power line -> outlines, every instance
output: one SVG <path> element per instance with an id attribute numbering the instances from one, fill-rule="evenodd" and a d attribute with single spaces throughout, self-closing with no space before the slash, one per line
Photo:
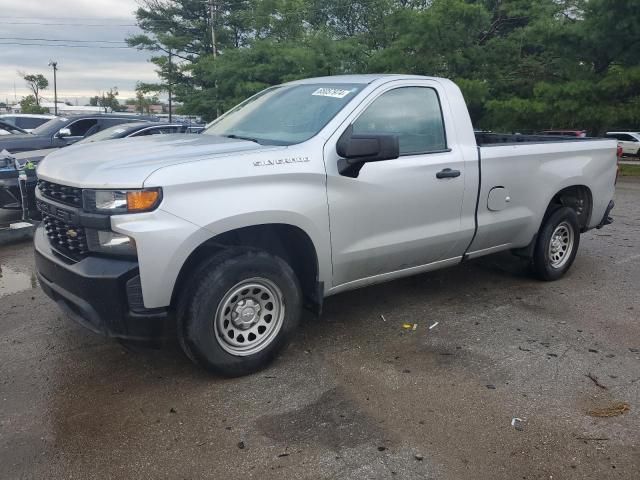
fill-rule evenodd
<path id="1" fill-rule="evenodd" d="M 0 40 L 23 41 L 32 41 L 55 42 L 60 42 L 83 43 L 97 43 L 120 44 L 127 44 L 123 41 L 99 40 L 84 40 L 62 39 L 33 38 L 11 37 L 0 37 Z"/>
<path id="2" fill-rule="evenodd" d="M 46 16 L 42 17 L 36 16 L 3 16 L 4 19 L 16 19 L 55 20 L 115 20 L 120 21 L 128 19 L 125 17 L 66 17 L 52 17 Z"/>
<path id="3" fill-rule="evenodd" d="M 80 48 L 106 49 L 127 49 L 132 47 L 124 46 L 112 46 L 90 45 L 81 45 L 59 44 L 35 43 L 6 42 L 0 42 L 0 45 L 9 45 L 32 46 L 40 46 L 57 47 Z"/>
<path id="4" fill-rule="evenodd" d="M 0 21 L 0 24 L 7 25 L 29 25 L 52 26 L 69 26 L 92 27 L 136 27 L 138 24 L 96 24 L 74 23 L 54 23 L 32 22 L 12 22 Z"/>

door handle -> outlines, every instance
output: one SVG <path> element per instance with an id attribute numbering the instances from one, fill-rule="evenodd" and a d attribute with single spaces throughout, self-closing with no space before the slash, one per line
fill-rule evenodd
<path id="1" fill-rule="evenodd" d="M 449 178 L 455 178 L 460 176 L 461 172 L 458 170 L 453 170 L 449 168 L 446 168 L 435 174 L 438 179 Z"/>

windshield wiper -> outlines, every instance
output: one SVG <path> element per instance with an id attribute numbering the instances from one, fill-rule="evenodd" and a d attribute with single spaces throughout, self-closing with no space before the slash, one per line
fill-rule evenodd
<path id="1" fill-rule="evenodd" d="M 255 143 L 260 144 L 260 143 L 257 139 L 250 137 L 233 134 L 230 134 L 222 136 L 233 139 L 238 139 L 250 141 Z"/>

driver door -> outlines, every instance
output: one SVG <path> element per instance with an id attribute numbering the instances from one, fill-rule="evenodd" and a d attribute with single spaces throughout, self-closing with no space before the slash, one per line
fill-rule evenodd
<path id="1" fill-rule="evenodd" d="M 338 159 L 334 142 L 346 128 L 341 128 L 326 145 L 325 152 L 333 266 L 333 287 L 360 280 L 369 280 L 372 284 L 377 276 L 396 273 L 405 270 L 460 256 L 471 238 L 472 232 L 461 229 L 461 213 L 464 191 L 465 165 L 462 153 L 448 145 L 447 134 L 440 97 L 435 86 L 415 86 L 415 81 L 411 86 L 388 87 L 376 96 L 348 122 L 353 124 L 354 134 L 395 134 L 399 137 L 400 158 L 364 164 L 357 179 L 339 175 L 336 166 Z M 448 168 L 460 173 L 456 177 L 439 178 L 437 174 Z"/>

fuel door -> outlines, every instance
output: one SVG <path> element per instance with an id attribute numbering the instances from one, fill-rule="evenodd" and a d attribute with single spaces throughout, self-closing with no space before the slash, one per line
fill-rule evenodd
<path id="1" fill-rule="evenodd" d="M 488 196 L 488 202 L 487 206 L 488 210 L 493 211 L 500 211 L 506 208 L 508 204 L 511 200 L 509 193 L 507 189 L 499 186 L 491 189 Z"/>

